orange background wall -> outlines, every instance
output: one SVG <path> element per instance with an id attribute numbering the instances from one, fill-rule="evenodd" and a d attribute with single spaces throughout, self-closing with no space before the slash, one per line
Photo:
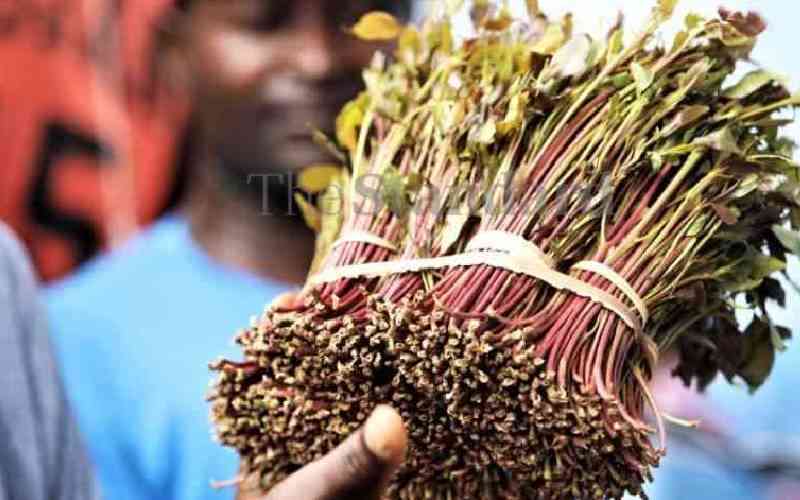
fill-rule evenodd
<path id="1" fill-rule="evenodd" d="M 160 213 L 173 186 L 175 141 L 181 137 L 181 112 L 165 98 L 157 97 L 149 68 L 153 50 L 153 27 L 167 2 L 163 0 L 0 0 L 0 218 L 16 229 L 29 248 L 41 276 L 46 279 L 61 277 L 102 249 L 121 242 Z"/>

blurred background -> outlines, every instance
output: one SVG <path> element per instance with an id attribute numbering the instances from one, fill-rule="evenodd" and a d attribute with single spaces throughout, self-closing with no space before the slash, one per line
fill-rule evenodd
<path id="1" fill-rule="evenodd" d="M 120 247 L 183 201 L 189 171 L 180 159 L 185 158 L 187 105 L 161 86 L 156 75 L 156 27 L 172 0 L 0 0 L 0 159 L 0 218 L 18 231 L 31 254 L 43 285 L 66 279 L 98 257 Z M 800 349 L 795 341 L 778 357 L 773 375 L 754 396 L 741 386 L 716 383 L 701 397 L 664 377 L 658 380 L 663 405 L 678 416 L 703 419 L 700 431 L 673 430 L 669 441 L 670 453 L 649 492 L 653 498 L 758 498 L 787 500 L 800 497 L 800 430 L 794 420 L 800 413 Z M 667 41 L 690 10 L 712 17 L 721 4 L 733 10 L 755 10 L 770 24 L 753 53 L 754 63 L 788 75 L 793 90 L 800 89 L 800 58 L 796 54 L 800 40 L 800 3 L 783 0 L 734 1 L 683 0 L 664 36 Z M 613 0 L 540 0 L 541 7 L 551 18 L 574 12 L 575 31 L 602 37 L 622 10 L 630 33 L 646 19 L 653 2 Z M 800 297 L 787 282 L 788 308 L 774 311 L 775 322 L 791 327 L 800 336 Z M 789 275 L 800 283 L 800 263 L 789 262 Z M 419 18 L 432 2 L 417 1 L 414 15 Z M 524 0 L 510 0 L 509 5 L 522 16 Z M 800 128 L 796 123 L 787 130 L 793 139 L 800 141 Z M 469 35 L 468 21 L 460 19 L 460 34 Z"/>
<path id="2" fill-rule="evenodd" d="M 4 64 L 0 77 L 0 125 L 3 166 L 0 170 L 0 217 L 14 227 L 26 243 L 44 281 L 62 277 L 103 250 L 122 242 L 169 207 L 179 183 L 179 172 L 174 160 L 183 118 L 181 111 L 157 94 L 150 69 L 153 56 L 153 25 L 168 2 L 163 0 L 4 0 L 0 5 L 0 59 Z"/>

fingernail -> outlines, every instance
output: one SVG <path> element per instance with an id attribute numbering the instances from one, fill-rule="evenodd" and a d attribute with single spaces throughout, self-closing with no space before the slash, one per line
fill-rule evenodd
<path id="1" fill-rule="evenodd" d="M 396 464 L 401 462 L 405 457 L 407 442 L 407 436 L 404 424 L 398 413 L 389 406 L 383 405 L 377 407 L 367 421 L 364 427 L 364 441 L 368 449 L 384 462 Z"/>

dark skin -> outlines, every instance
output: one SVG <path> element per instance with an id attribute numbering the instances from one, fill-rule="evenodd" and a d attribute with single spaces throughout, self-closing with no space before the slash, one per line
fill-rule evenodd
<path id="1" fill-rule="evenodd" d="M 222 265 L 240 269 L 274 281 L 297 285 L 304 281 L 313 252 L 313 235 L 296 215 L 287 214 L 288 192 L 284 176 L 310 164 L 332 160 L 311 140 L 311 127 L 329 131 L 341 106 L 361 88 L 360 71 L 370 60 L 377 46 L 356 40 L 344 30 L 366 12 L 395 7 L 405 2 L 369 0 L 193 0 L 189 8 L 174 11 L 163 24 L 160 66 L 172 90 L 188 97 L 196 145 L 192 158 L 187 199 L 183 207 L 194 237 L 201 248 Z M 324 458 L 300 470 L 266 495 L 249 485 L 256 478 L 245 478 L 240 489 L 239 500 L 321 500 L 378 499 L 405 455 L 407 436 L 402 421 L 395 411 L 382 407 L 368 420 L 364 427 Z M 252 176 L 271 175 L 265 187 L 265 179 Z"/>
<path id="2" fill-rule="evenodd" d="M 367 11 L 399 3 L 374 0 L 335 1 L 331 0 L 193 0 L 189 9 L 175 13 L 166 24 L 165 76 L 179 94 L 189 96 L 196 146 L 190 171 L 189 195 L 185 208 L 196 240 L 210 255 L 225 265 L 241 268 L 271 280 L 295 284 L 303 283 L 312 257 L 313 235 L 302 223 L 295 207 L 291 209 L 287 174 L 314 163 L 332 160 L 311 138 L 313 128 L 330 131 L 341 106 L 362 88 L 360 73 L 378 46 L 355 39 L 345 30 Z"/>

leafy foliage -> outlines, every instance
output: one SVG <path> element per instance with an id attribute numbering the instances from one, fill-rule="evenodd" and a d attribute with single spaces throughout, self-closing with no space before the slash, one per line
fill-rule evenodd
<path id="1" fill-rule="evenodd" d="M 791 95 L 783 78 L 765 70 L 752 71 L 730 87 L 724 83 L 749 56 L 765 23 L 756 15 L 725 11 L 710 20 L 691 13 L 669 47 L 654 42 L 660 25 L 674 13 L 676 0 L 658 0 L 647 25 L 626 45 L 621 22 L 601 41 L 573 32 L 572 16 L 551 20 L 531 1 L 527 19 L 513 19 L 505 8 L 487 0 L 474 0 L 468 8 L 477 36 L 456 44 L 448 14 L 432 17 L 420 28 L 404 27 L 376 12 L 357 24 L 362 37 L 398 38 L 394 58 L 380 54 L 364 72 L 366 91 L 342 110 L 335 133 L 354 179 L 340 173 L 339 212 L 303 204 L 308 221 L 320 230 L 314 272 L 355 264 L 462 254 L 478 232 L 509 233 L 537 246 L 556 269 L 626 301 L 618 286 L 575 265 L 588 260 L 616 271 L 642 299 L 648 314 L 640 332 L 606 309 L 573 293 L 488 264 L 317 283 L 310 281 L 300 305 L 288 311 L 270 310 L 259 324 L 238 336 L 246 355 L 245 363 L 222 362 L 214 400 L 220 438 L 242 454 L 244 467 L 268 487 L 337 444 L 342 436 L 354 430 L 376 402 L 390 400 L 410 422 L 412 447 L 408 463 L 392 486 L 392 498 L 473 498 L 488 491 L 487 498 L 617 498 L 637 492 L 660 457 L 642 415 L 650 396 L 647 385 L 661 354 L 674 349 L 680 359 L 676 375 L 703 388 L 720 374 L 755 389 L 765 381 L 791 333 L 771 320 L 767 304 L 787 305 L 778 275 L 784 272 L 788 255 L 800 253 L 800 168 L 792 158 L 794 144 L 779 134 L 788 121 L 780 112 L 800 105 L 800 94 Z M 754 310 L 754 321 L 739 326 L 735 312 L 741 302 Z M 354 233 L 373 235 L 381 241 L 347 240 Z M 447 1 L 443 12 L 455 13 L 463 2 Z M 363 178 L 377 179 L 378 184 L 364 191 Z"/>

